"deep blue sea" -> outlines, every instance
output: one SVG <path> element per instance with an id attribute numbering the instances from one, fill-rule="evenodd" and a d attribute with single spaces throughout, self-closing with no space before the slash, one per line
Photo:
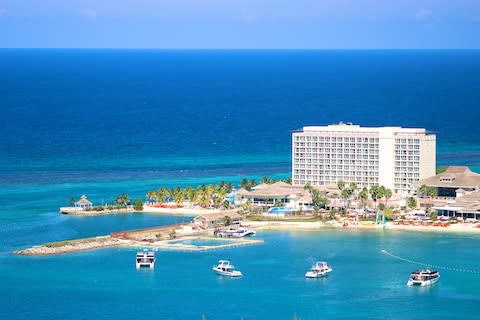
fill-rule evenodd
<path id="1" fill-rule="evenodd" d="M 280 232 L 258 233 L 267 241 L 264 245 L 203 253 L 161 252 L 155 272 L 137 273 L 132 266 L 132 249 L 110 249 L 52 257 L 20 257 L 10 254 L 13 250 L 49 241 L 105 234 L 117 230 L 180 222 L 190 217 L 145 214 L 84 218 L 59 216 L 58 209 L 71 197 L 86 194 L 96 203 L 112 200 L 117 194 L 127 192 L 132 197 L 143 197 L 147 191 L 164 185 L 173 186 L 256 178 L 266 175 L 285 178 L 290 173 L 290 132 L 306 125 L 324 125 L 343 121 L 368 126 L 395 125 L 409 127 L 424 127 L 437 134 L 437 165 L 467 165 L 480 173 L 480 51 L 205 51 L 0 49 L 0 297 L 0 317 L 12 319 L 89 319 L 93 318 L 122 319 L 153 317 L 164 319 L 248 319 L 336 318 L 401 319 L 454 318 L 462 311 L 462 318 L 478 319 L 480 312 L 480 277 L 474 274 L 458 274 L 446 271 L 439 285 L 427 290 L 411 290 L 404 285 L 409 272 L 417 267 L 382 255 L 380 249 L 390 249 L 404 256 L 431 263 L 480 269 L 479 236 L 412 234 L 384 232 Z M 247 276 L 238 281 L 218 278 L 209 271 L 218 258 L 231 258 Z M 323 258 L 332 263 L 335 271 L 328 279 L 307 283 L 302 276 L 314 260 Z"/>

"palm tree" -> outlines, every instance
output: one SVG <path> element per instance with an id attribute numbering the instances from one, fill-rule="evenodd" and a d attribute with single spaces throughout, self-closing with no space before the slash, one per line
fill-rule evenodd
<path id="1" fill-rule="evenodd" d="M 352 193 L 357 189 L 357 184 L 355 182 L 351 182 L 349 185 L 349 189 L 353 192 Z"/>
<path id="2" fill-rule="evenodd" d="M 227 188 L 228 187 L 224 186 L 220 188 L 218 188 L 217 193 L 222 200 L 226 197 L 228 193 Z"/>
<path id="3" fill-rule="evenodd" d="M 271 184 L 273 182 L 271 178 L 267 176 L 263 176 L 262 179 L 262 183 L 269 184 Z"/>
<path id="4" fill-rule="evenodd" d="M 128 194 L 120 194 L 119 196 L 118 194 L 116 201 L 115 201 L 118 205 L 122 207 L 126 207 L 127 206 L 129 201 Z"/>
<path id="5" fill-rule="evenodd" d="M 437 196 L 438 192 L 437 194 L 437 188 L 433 187 L 428 187 L 427 194 L 429 197 L 433 197 Z"/>
<path id="6" fill-rule="evenodd" d="M 217 193 L 213 195 L 212 198 L 213 205 L 217 208 L 219 208 L 221 205 L 224 199 L 225 198 L 219 197 L 221 196 Z"/>
<path id="7" fill-rule="evenodd" d="M 194 202 L 195 196 L 195 189 L 194 189 L 190 186 L 189 186 L 184 190 L 184 194 L 188 201 L 192 204 Z"/>
<path id="8" fill-rule="evenodd" d="M 368 190 L 365 186 L 358 194 L 357 199 L 359 199 L 360 200 L 362 204 L 364 209 L 365 209 L 369 194 Z"/>
<path id="9" fill-rule="evenodd" d="M 407 200 L 407 206 L 412 209 L 415 209 L 417 206 L 417 202 L 415 198 L 413 197 L 408 197 Z"/>
<path id="10" fill-rule="evenodd" d="M 425 197 L 428 193 L 428 186 L 424 184 L 420 186 L 419 191 L 421 197 Z"/>
<path id="11" fill-rule="evenodd" d="M 377 199 L 381 198 L 383 196 L 382 191 L 382 189 L 377 185 L 373 185 L 372 187 L 371 185 L 369 192 L 375 204 L 375 210 L 377 207 Z"/>
<path id="12" fill-rule="evenodd" d="M 320 193 L 320 191 L 315 188 L 309 183 L 308 183 L 304 185 L 304 190 L 308 190 L 312 198 L 312 204 L 314 208 L 315 213 L 316 215 L 321 207 L 325 208 L 328 203 L 328 199 Z"/>
<path id="13" fill-rule="evenodd" d="M 169 195 L 169 191 L 168 188 L 164 187 L 162 187 L 156 191 L 156 199 L 161 203 L 167 202 L 166 201 Z"/>
<path id="14" fill-rule="evenodd" d="M 171 196 L 178 205 L 182 204 L 185 198 L 185 195 L 183 190 L 178 187 L 174 189 L 173 189 L 171 193 Z"/>
<path id="15" fill-rule="evenodd" d="M 198 196 L 198 204 L 203 208 L 207 208 L 209 206 L 210 202 L 210 200 L 206 192 L 202 191 L 199 191 Z"/>
<path id="16" fill-rule="evenodd" d="M 347 200 L 351 195 L 352 194 L 352 190 L 349 188 L 343 188 L 345 189 L 341 190 L 341 195 L 343 199 L 344 204 L 344 208 L 346 211 L 347 203 L 346 205 Z"/>
<path id="17" fill-rule="evenodd" d="M 385 203 L 385 207 L 387 207 L 388 201 L 392 196 L 392 190 L 387 188 L 386 187 L 383 194 L 383 198 L 384 197 L 386 201 Z"/>
<path id="18" fill-rule="evenodd" d="M 245 189 L 248 190 L 249 190 L 249 180 L 246 178 L 245 178 L 241 180 L 240 183 L 240 187 Z"/>
<path id="19" fill-rule="evenodd" d="M 343 180 L 339 180 L 338 182 L 337 180 L 337 186 L 340 191 L 344 191 L 343 190 L 345 187 L 345 182 Z"/>
<path id="20" fill-rule="evenodd" d="M 292 177 L 291 176 L 283 180 L 285 183 L 292 184 Z"/>
<path id="21" fill-rule="evenodd" d="M 230 182 L 225 184 L 227 193 L 228 193 L 232 192 L 233 188 L 234 188 L 233 183 Z"/>
<path id="22" fill-rule="evenodd" d="M 148 200 L 157 200 L 157 195 L 155 191 L 149 191 L 148 193 L 147 191 L 146 198 Z"/>

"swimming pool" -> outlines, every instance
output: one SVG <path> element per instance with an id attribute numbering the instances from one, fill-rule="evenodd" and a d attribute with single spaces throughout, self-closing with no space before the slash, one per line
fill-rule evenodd
<path id="1" fill-rule="evenodd" d="M 269 213 L 289 213 L 293 211 L 293 209 L 292 208 L 284 207 L 273 207 L 268 210 Z"/>

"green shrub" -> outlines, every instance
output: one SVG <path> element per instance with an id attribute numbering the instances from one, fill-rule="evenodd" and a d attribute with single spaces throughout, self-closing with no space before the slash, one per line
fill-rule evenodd
<path id="1" fill-rule="evenodd" d="M 143 203 L 141 199 L 137 198 L 136 198 L 133 203 L 133 207 L 135 211 L 142 211 L 143 209 Z"/>

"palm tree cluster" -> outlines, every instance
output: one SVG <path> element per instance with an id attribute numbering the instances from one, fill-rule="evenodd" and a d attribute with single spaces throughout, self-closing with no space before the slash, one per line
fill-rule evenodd
<path id="1" fill-rule="evenodd" d="M 202 208 L 213 207 L 218 208 L 222 206 L 228 208 L 230 204 L 228 202 L 225 198 L 233 189 L 233 184 L 222 181 L 218 184 L 211 184 L 207 185 L 203 184 L 195 188 L 190 186 L 183 188 L 178 187 L 172 188 L 163 187 L 157 190 L 147 192 L 146 197 L 149 200 L 153 200 L 160 203 L 163 203 L 172 201 L 179 205 L 186 201 L 192 204 L 201 206 Z"/>
<path id="2" fill-rule="evenodd" d="M 348 186 L 341 180 L 340 179 L 337 183 L 337 186 L 338 188 L 341 192 L 341 197 L 343 198 L 344 202 L 344 206 L 346 209 L 347 205 L 347 202 L 353 194 L 357 188 L 357 184 L 355 182 L 351 182 Z"/>
<path id="3" fill-rule="evenodd" d="M 315 188 L 309 183 L 307 183 L 304 187 L 305 190 L 308 190 L 312 198 L 312 203 L 315 213 L 318 213 L 321 208 L 325 208 L 329 202 L 328 198 L 321 194 L 320 191 Z"/>
<path id="4" fill-rule="evenodd" d="M 360 190 L 356 195 L 356 199 L 359 200 L 364 209 L 367 205 L 369 195 L 375 204 L 375 209 L 377 206 L 377 200 L 384 198 L 385 200 L 385 206 L 387 205 L 388 201 L 392 196 L 392 190 L 383 186 L 374 185 L 369 189 L 365 187 Z M 341 193 L 341 197 L 344 203 L 344 207 L 347 208 L 347 203 L 351 198 L 357 191 L 357 184 L 353 182 L 347 184 L 341 180 L 337 182 L 337 186 Z"/>
<path id="5" fill-rule="evenodd" d="M 118 195 L 116 200 L 113 202 L 120 207 L 127 207 L 127 206 L 129 203 L 129 198 L 128 194 L 122 194 Z"/>
<path id="6" fill-rule="evenodd" d="M 421 185 L 419 189 L 419 193 L 421 197 L 433 197 L 437 196 L 437 189 L 434 187 L 430 187 L 424 184 L 422 185 Z"/>
<path id="7" fill-rule="evenodd" d="M 371 197 L 375 204 L 375 209 L 377 206 L 377 200 L 384 198 L 385 198 L 385 207 L 387 206 L 388 200 L 392 197 L 392 193 L 391 189 L 389 189 L 383 186 L 373 185 L 375 186 L 371 186 L 368 192 L 369 192 Z"/>
<path id="8" fill-rule="evenodd" d="M 247 191 L 251 191 L 253 187 L 254 187 L 259 184 L 255 179 L 249 179 L 245 178 L 240 181 L 240 187 L 246 189 Z M 291 177 L 289 177 L 285 179 L 275 179 L 267 176 L 263 176 L 261 182 L 262 183 L 268 184 L 272 184 L 276 182 L 282 181 L 286 183 L 291 184 L 292 180 Z"/>

